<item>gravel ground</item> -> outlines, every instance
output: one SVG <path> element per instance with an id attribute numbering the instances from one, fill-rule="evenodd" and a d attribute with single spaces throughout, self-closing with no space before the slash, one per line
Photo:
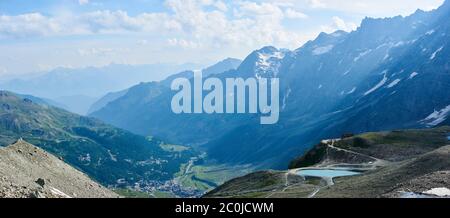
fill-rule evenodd
<path id="1" fill-rule="evenodd" d="M 0 148 L 0 198 L 116 198 L 118 195 L 90 179 L 88 176 L 75 169 L 56 157 L 37 147 L 20 140 L 18 142 L 7 147 Z"/>

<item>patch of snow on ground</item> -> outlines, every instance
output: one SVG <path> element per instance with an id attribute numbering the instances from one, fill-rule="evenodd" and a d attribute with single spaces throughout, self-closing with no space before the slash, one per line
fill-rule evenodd
<path id="1" fill-rule="evenodd" d="M 358 87 L 353 87 L 351 91 L 350 89 L 349 93 L 348 91 L 347 94 L 351 94 L 355 92 L 357 88 Z"/>
<path id="2" fill-rule="evenodd" d="M 434 188 L 425 192 L 423 192 L 423 194 L 432 195 L 434 195 L 440 197 L 450 197 L 450 189 L 444 187 L 442 188 Z"/>
<path id="3" fill-rule="evenodd" d="M 365 93 L 364 92 L 364 96 L 366 96 L 370 94 L 378 89 L 384 85 L 387 81 L 386 73 L 385 75 L 384 73 L 383 79 L 376 85 Z"/>
<path id="4" fill-rule="evenodd" d="M 283 99 L 283 101 L 282 110 L 283 110 L 285 109 L 287 105 L 287 101 L 290 95 L 291 91 L 291 89 L 289 88 L 286 93 L 286 94 Z"/>
<path id="5" fill-rule="evenodd" d="M 386 46 L 391 47 L 394 45 L 391 43 L 384 43 L 380 45 L 375 49 L 377 50 L 381 48 Z"/>
<path id="6" fill-rule="evenodd" d="M 284 54 L 281 52 L 275 52 L 271 54 L 263 53 L 259 53 L 259 57 L 258 66 L 266 67 L 270 67 L 272 63 L 271 64 L 271 59 L 279 59 L 277 60 L 284 58 Z"/>
<path id="7" fill-rule="evenodd" d="M 357 57 L 354 58 L 354 62 L 358 62 L 357 61 L 371 52 L 372 52 L 372 49 L 369 49 L 365 51 L 360 53 Z"/>
<path id="8" fill-rule="evenodd" d="M 410 74 L 409 79 L 412 79 L 418 75 L 418 73 L 416 72 L 414 72 Z"/>
<path id="9" fill-rule="evenodd" d="M 336 37 L 340 37 L 342 34 L 339 32 L 335 32 L 331 34 L 331 36 Z"/>
<path id="10" fill-rule="evenodd" d="M 430 60 L 433 60 L 440 51 L 443 51 L 441 50 L 445 47 L 441 47 L 435 51 L 430 58 Z"/>
<path id="11" fill-rule="evenodd" d="M 54 194 L 65 198 L 72 198 L 72 197 L 57 189 L 53 187 L 50 187 L 50 191 Z"/>
<path id="12" fill-rule="evenodd" d="M 450 112 L 450 105 L 439 111 L 435 111 L 427 117 L 420 122 L 424 123 L 429 126 L 435 126 L 443 122 L 447 117 Z"/>
<path id="13" fill-rule="evenodd" d="M 426 35 L 430 35 L 434 33 L 435 32 L 434 28 L 433 30 L 431 30 L 425 33 Z"/>
<path id="14" fill-rule="evenodd" d="M 388 85 L 387 88 L 391 88 L 397 85 L 401 80 L 402 79 L 397 79 L 395 80 Z"/>
<path id="15" fill-rule="evenodd" d="M 323 64 L 322 62 L 318 68 L 318 72 L 319 70 L 320 72 L 323 67 Z"/>
<path id="16" fill-rule="evenodd" d="M 334 47 L 334 45 L 330 45 L 326 46 L 320 47 L 315 48 L 312 52 L 312 54 L 316 56 L 325 54 L 331 51 Z"/>
<path id="17" fill-rule="evenodd" d="M 257 65 L 258 70 L 256 77 L 261 77 L 261 75 L 268 73 L 273 73 L 274 76 L 277 76 L 278 72 L 278 69 L 280 65 L 280 60 L 284 58 L 285 54 L 286 53 L 280 52 L 275 52 L 271 53 L 259 53 L 258 56 L 259 59 L 256 65 Z"/>
<path id="18" fill-rule="evenodd" d="M 404 41 L 399 41 L 398 43 L 394 44 L 394 46 L 392 47 L 397 47 L 402 46 L 406 44 Z"/>

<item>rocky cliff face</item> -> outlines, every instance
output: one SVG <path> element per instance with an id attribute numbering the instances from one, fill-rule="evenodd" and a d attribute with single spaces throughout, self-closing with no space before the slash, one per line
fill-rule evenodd
<path id="1" fill-rule="evenodd" d="M 48 153 L 41 149 L 22 140 L 20 140 L 12 145 L 0 148 L 0 198 L 116 198 L 118 195 L 92 180 L 86 175 L 65 163 L 60 159 Z"/>

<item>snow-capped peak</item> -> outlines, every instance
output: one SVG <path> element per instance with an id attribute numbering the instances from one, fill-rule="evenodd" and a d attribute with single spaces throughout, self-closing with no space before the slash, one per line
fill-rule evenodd
<path id="1" fill-rule="evenodd" d="M 278 68 L 279 68 L 281 64 L 281 60 L 285 57 L 287 51 L 285 50 L 281 50 L 271 47 L 271 49 L 261 49 L 261 50 L 257 52 L 256 73 L 256 77 L 264 77 L 277 76 L 278 74 Z"/>

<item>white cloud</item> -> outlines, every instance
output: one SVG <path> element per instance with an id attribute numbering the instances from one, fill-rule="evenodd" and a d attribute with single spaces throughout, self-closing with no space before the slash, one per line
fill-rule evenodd
<path id="1" fill-rule="evenodd" d="M 299 18 L 301 19 L 309 17 L 305 14 L 297 11 L 291 8 L 289 8 L 285 10 L 285 16 L 288 18 L 295 19 Z"/>
<path id="2" fill-rule="evenodd" d="M 83 5 L 90 3 L 89 2 L 89 0 L 78 0 L 78 4 Z"/>
<path id="3" fill-rule="evenodd" d="M 349 13 L 361 14 L 362 15 L 378 17 L 395 16 L 400 14 L 405 15 L 412 13 L 419 8 L 425 10 L 429 10 L 434 9 L 440 5 L 445 1 L 443 0 L 397 0 L 393 1 L 391 0 L 346 0 L 344 1 L 340 0 L 291 0 L 292 3 L 298 5 L 305 5 L 304 1 L 306 1 L 308 6 L 315 9 L 324 9 Z"/>
<path id="4" fill-rule="evenodd" d="M 144 13 L 131 16 L 125 11 L 116 11 L 102 10 L 62 16 L 54 15 L 44 15 L 40 13 L 32 13 L 12 16 L 0 15 L 0 38 L 21 38 L 41 36 L 58 36 L 96 34 L 139 33 L 151 34 L 168 39 L 183 39 L 198 45 L 203 44 L 211 44 L 237 45 L 244 43 L 250 46 L 256 46 L 268 44 L 279 46 L 292 47 L 299 46 L 305 37 L 305 33 L 285 28 L 283 24 L 283 19 L 299 19 L 309 17 L 301 12 L 303 7 L 312 7 L 315 11 L 323 7 L 327 10 L 358 11 L 362 13 L 370 8 L 386 10 L 392 8 L 391 3 L 378 4 L 368 0 L 352 1 L 322 0 L 268 0 L 263 2 L 246 0 L 227 2 L 220 0 L 166 0 L 165 5 L 170 12 Z M 350 31 L 356 28 L 355 22 L 345 21 L 339 17 L 335 16 L 331 25 L 321 26 L 321 30 L 329 32 L 339 29 Z M 422 5 L 437 5 L 441 0 L 427 0 L 434 2 L 425 4 L 422 0 L 414 0 L 420 1 Z M 87 4 L 89 0 L 80 0 L 79 4 Z M 213 9 L 205 10 L 205 6 Z"/>
<path id="5" fill-rule="evenodd" d="M 1 66 L 0 67 L 0 75 L 5 74 L 9 71 L 5 70 L 7 69 Z"/>
<path id="6" fill-rule="evenodd" d="M 117 50 L 112 48 L 87 48 L 85 49 L 78 49 L 78 54 L 81 56 L 103 56 L 112 55 L 116 54 Z"/>
<path id="7" fill-rule="evenodd" d="M 326 6 L 326 4 L 321 1 L 323 0 L 309 0 L 310 7 L 315 8 L 325 8 Z"/>
<path id="8" fill-rule="evenodd" d="M 57 17 L 45 16 L 39 13 L 32 13 L 13 16 L 8 16 L 4 15 L 0 16 L 0 37 L 7 38 L 20 38 L 42 36 L 52 36 L 79 35 L 101 33 L 114 33 L 137 32 L 149 32 L 157 30 L 161 30 L 172 31 L 181 29 L 180 25 L 166 14 L 162 13 L 143 13 L 134 17 L 130 16 L 125 11 L 95 11 L 93 12 L 85 13 L 77 16 L 73 15 L 69 15 L 61 17 Z"/>
<path id="9" fill-rule="evenodd" d="M 238 0 L 234 1 L 216 0 L 164 0 L 165 9 L 158 12 L 134 13 L 118 10 L 107 10 L 107 4 L 95 11 L 80 10 L 74 13 L 70 7 L 65 10 L 36 12 L 16 15 L 0 14 L 0 39 L 27 39 L 25 43 L 0 43 L 0 50 L 6 50 L 18 61 L 9 61 L 5 59 L 6 54 L 0 54 L 0 65 L 7 67 L 8 72 L 25 72 L 36 69 L 38 64 L 51 66 L 62 65 L 80 66 L 127 62 L 147 63 L 149 61 L 160 61 L 196 62 L 203 61 L 206 57 L 212 61 L 227 56 L 234 56 L 242 58 L 252 50 L 268 45 L 296 49 L 304 42 L 311 39 L 321 31 L 330 32 L 340 29 L 348 31 L 353 30 L 364 16 L 384 17 L 414 12 L 417 8 L 430 9 L 441 4 L 443 0 L 350 0 L 346 1 L 338 0 Z M 74 1 L 75 4 L 92 4 L 96 2 L 86 1 Z M 53 39 L 67 36 L 82 36 L 65 38 L 71 42 Z M 133 48 L 124 55 L 123 48 Z M 48 51 L 45 57 L 41 55 L 43 50 Z M 32 40 L 39 37 L 43 39 L 36 42 Z M 294 22 L 288 19 L 299 19 Z M 102 37 L 90 37 L 99 35 Z"/>
<path id="10" fill-rule="evenodd" d="M 183 39 L 179 39 L 173 38 L 174 39 L 169 39 L 167 40 L 169 45 L 171 46 L 184 48 L 193 49 L 198 48 L 201 46 L 195 42 Z"/>
<path id="11" fill-rule="evenodd" d="M 175 13 L 173 17 L 184 28 L 180 36 L 176 37 L 178 43 L 182 43 L 185 47 L 211 47 L 213 48 L 223 46 L 242 46 L 257 47 L 270 44 L 289 47 L 294 47 L 299 45 L 299 35 L 284 28 L 281 21 L 285 18 L 284 12 L 278 5 L 269 3 L 259 3 L 247 1 L 242 1 L 236 2 L 237 6 L 233 8 L 233 17 L 229 17 L 224 13 L 218 10 L 212 11 L 208 11 L 202 10 L 202 6 L 212 4 L 209 2 L 190 0 L 185 1 L 175 0 L 170 0 L 165 3 Z"/>
<path id="12" fill-rule="evenodd" d="M 78 0 L 78 2 L 80 5 L 84 5 L 89 3 L 89 0 Z"/>
<path id="13" fill-rule="evenodd" d="M 283 15 L 283 13 L 281 9 L 277 5 L 269 3 L 261 3 L 259 4 L 255 2 L 245 1 L 239 3 L 239 11 L 243 13 L 244 15 L 257 16 L 275 16 L 274 18 L 276 19 Z"/>
<path id="14" fill-rule="evenodd" d="M 334 32 L 338 30 L 342 30 L 348 32 L 350 32 L 356 29 L 357 27 L 357 25 L 355 23 L 349 22 L 344 21 L 342 18 L 335 16 L 332 18 L 332 22 L 330 25 L 322 26 L 322 31 L 329 33 Z"/>
<path id="15" fill-rule="evenodd" d="M 224 12 L 227 12 L 228 10 L 228 6 L 222 1 L 216 1 L 214 4 L 215 7 L 220 10 Z"/>
<path id="16" fill-rule="evenodd" d="M 31 13 L 13 16 L 0 15 L 0 36 L 7 37 L 16 37 L 39 36 L 50 35 L 53 33 L 61 31 L 61 27 L 59 23 L 56 19 L 44 16 L 39 13 Z"/>
<path id="17" fill-rule="evenodd" d="M 145 45 L 149 44 L 149 41 L 145 39 L 141 39 L 143 40 L 140 40 L 136 43 L 139 45 Z"/>

